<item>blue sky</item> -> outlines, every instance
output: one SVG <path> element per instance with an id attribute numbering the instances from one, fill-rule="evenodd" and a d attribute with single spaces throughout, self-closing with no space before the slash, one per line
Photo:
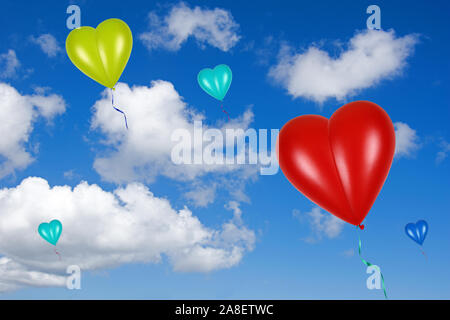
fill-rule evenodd
<path id="1" fill-rule="evenodd" d="M 195 77 L 201 69 L 225 63 L 233 70 L 233 81 L 224 104 L 236 125 L 258 129 L 280 128 L 289 120 L 302 114 L 318 114 L 328 117 L 341 105 L 354 100 L 370 100 L 383 107 L 396 125 L 401 142 L 386 183 L 365 221 L 366 229 L 360 232 L 364 258 L 382 268 L 389 297 L 393 299 L 446 299 L 450 298 L 448 216 L 450 179 L 449 84 L 449 4 L 441 0 L 431 5 L 425 1 L 357 1 L 280 1 L 238 2 L 223 1 L 147 2 L 127 1 L 31 2 L 5 1 L 1 14 L 0 72 L 2 120 L 0 124 L 0 161 L 18 166 L 5 170 L 0 182 L 0 251 L 5 267 L 0 270 L 1 298 L 68 299 L 383 299 L 382 291 L 366 289 L 366 269 L 357 254 L 357 233 L 354 226 L 341 224 L 323 211 L 319 211 L 287 181 L 281 171 L 272 176 L 261 176 L 246 167 L 226 174 L 220 171 L 193 173 L 193 178 L 180 179 L 190 168 L 182 168 L 179 174 L 163 173 L 166 155 L 152 134 L 165 141 L 173 128 L 172 123 L 158 135 L 158 114 L 167 112 L 168 122 L 191 124 L 177 108 L 189 108 L 209 126 L 223 128 L 227 121 L 218 103 L 199 88 Z M 124 136 L 117 124 L 123 125 L 121 115 L 111 111 L 108 97 L 101 96 L 104 88 L 81 73 L 68 59 L 63 45 L 68 34 L 66 8 L 71 2 L 81 7 L 81 25 L 94 26 L 106 19 L 115 17 L 124 20 L 133 32 L 134 44 L 132 53 L 117 90 L 117 102 L 130 114 L 130 126 L 141 124 L 149 130 L 147 138 L 132 130 Z M 190 232 L 220 233 L 228 221 L 235 232 L 220 236 L 219 244 L 211 240 L 186 245 L 155 229 L 155 244 L 144 228 L 131 226 L 129 232 L 141 231 L 127 244 L 127 225 L 120 227 L 105 213 L 111 204 L 115 217 L 128 212 L 144 219 L 146 213 L 132 208 L 144 206 L 166 228 L 170 222 L 164 220 L 169 211 L 174 222 L 180 222 L 179 213 L 186 206 L 196 219 L 190 226 L 177 229 L 190 239 Z M 380 5 L 383 42 L 389 53 L 367 60 L 372 64 L 363 78 L 345 72 L 359 68 L 358 49 L 348 44 L 359 35 L 365 44 L 371 40 L 366 30 L 366 7 L 372 4 Z M 320 64 L 310 64 L 311 78 L 320 77 L 317 86 L 305 86 L 304 73 L 296 73 L 291 63 L 312 57 L 311 46 L 326 54 L 337 81 L 319 73 L 324 70 Z M 58 248 L 63 257 L 59 263 L 51 246 L 36 235 L 37 222 L 59 217 L 64 227 Z M 185 37 L 167 32 L 172 12 L 181 8 L 198 27 Z M 404 225 L 426 219 L 430 227 L 424 246 L 428 259 L 421 255 L 418 245 L 405 236 Z M 82 290 L 67 290 L 61 283 L 66 264 L 78 260 L 82 266 Z M 215 247 L 224 257 L 199 259 L 183 253 L 203 245 Z M 44 195 L 45 181 L 51 186 L 77 186 L 84 180 L 90 186 L 73 195 L 71 189 L 65 189 L 64 199 L 52 191 Z M 127 196 L 116 203 L 111 196 L 113 191 L 136 183 L 140 186 L 123 192 Z M 148 197 L 142 188 L 148 188 L 154 195 L 149 203 L 132 202 L 133 194 Z M 93 234 L 94 244 L 70 237 L 83 236 L 91 227 Z M 4 92 L 14 89 L 23 99 L 12 103 Z M 337 62 L 351 52 L 356 53 L 342 69 Z M 116 229 L 110 245 L 101 241 L 112 237 L 102 224 Z M 214 30 L 217 17 L 226 18 L 222 29 Z M 20 184 L 30 177 L 40 177 L 46 180 L 30 180 L 30 188 Z M 35 160 L 20 166 L 24 152 Z M 139 87 L 147 96 L 142 103 L 135 90 Z M 208 197 L 206 205 L 188 195 Z M 136 110 L 154 110 L 140 119 Z M 248 124 L 243 117 L 245 111 L 254 115 Z M 149 24 L 149 12 L 160 22 Z M 91 192 L 106 202 L 93 202 Z M 42 35 L 51 35 L 53 40 L 43 42 Z M 10 137 L 18 124 L 22 131 Z M 151 44 L 142 40 L 150 32 Z M 339 88 L 335 93 L 329 89 L 334 83 Z M 168 204 L 171 209 L 158 210 Z M 98 159 L 108 159 L 99 165 Z"/>

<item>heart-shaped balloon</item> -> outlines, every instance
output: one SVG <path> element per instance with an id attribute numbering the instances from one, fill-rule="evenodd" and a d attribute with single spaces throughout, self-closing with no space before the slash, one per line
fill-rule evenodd
<path id="1" fill-rule="evenodd" d="M 231 84 L 232 78 L 232 72 L 230 68 L 225 64 L 217 65 L 214 69 L 207 68 L 200 71 L 198 75 L 198 82 L 201 88 L 207 93 L 218 100 L 222 101 L 227 93 Z"/>
<path id="2" fill-rule="evenodd" d="M 372 102 L 364 101 L 355 101 L 340 107 L 329 119 L 318 115 L 307 115 L 294 118 L 284 125 L 279 134 L 277 142 L 277 154 L 280 168 L 289 181 L 304 195 L 319 206 L 343 220 L 354 225 L 360 225 L 370 210 L 386 179 L 393 159 L 395 148 L 395 134 L 394 127 L 387 113 L 380 107 Z"/>
<path id="3" fill-rule="evenodd" d="M 130 29 L 126 23 L 119 19 L 108 19 L 99 24 L 96 29 L 89 27 L 82 27 L 72 30 L 69 34 L 66 40 L 66 50 L 69 57 L 73 64 L 86 75 L 108 88 L 113 88 L 119 79 L 129 59 L 131 53 L 133 42 L 132 34 Z"/>
<path id="4" fill-rule="evenodd" d="M 405 231 L 408 237 L 410 238 L 420 245 L 422 245 L 426 237 L 428 230 L 428 226 L 427 222 L 423 220 L 420 220 L 416 222 L 418 223 L 408 223 L 405 227 Z"/>
<path id="5" fill-rule="evenodd" d="M 48 223 L 41 223 L 38 228 L 38 231 L 41 237 L 53 245 L 56 245 L 57 241 L 58 241 L 62 231 L 62 225 L 60 221 L 58 220 L 53 220 Z"/>

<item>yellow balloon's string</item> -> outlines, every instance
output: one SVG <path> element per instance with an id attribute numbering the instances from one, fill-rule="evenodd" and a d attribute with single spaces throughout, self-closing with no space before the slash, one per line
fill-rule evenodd
<path id="1" fill-rule="evenodd" d="M 115 88 L 111 88 L 112 103 L 112 107 L 117 111 L 123 114 L 125 122 L 126 128 L 128 130 L 127 118 L 126 115 L 123 111 L 119 109 L 114 106 L 114 93 L 113 95 Z"/>

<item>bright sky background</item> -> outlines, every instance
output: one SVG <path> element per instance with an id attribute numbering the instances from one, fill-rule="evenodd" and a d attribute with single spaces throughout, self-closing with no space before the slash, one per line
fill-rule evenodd
<path id="1" fill-rule="evenodd" d="M 184 166 L 174 167 L 170 162 L 170 133 L 177 128 L 192 128 L 194 118 L 203 117 L 205 126 L 223 128 L 227 126 L 261 129 L 281 128 L 288 120 L 303 114 L 318 114 L 328 117 L 341 105 L 354 100 L 371 100 L 384 108 L 396 125 L 398 149 L 387 181 L 364 223 L 366 228 L 361 233 L 364 259 L 381 267 L 390 299 L 450 299 L 449 175 L 450 157 L 449 107 L 450 5 L 444 1 L 311 1 L 189 1 L 183 2 L 127 1 L 8 1 L 3 1 L 0 16 L 0 186 L 0 299 L 71 299 L 383 299 L 383 291 L 366 289 L 366 269 L 357 254 L 357 233 L 354 226 L 344 224 L 318 208 L 293 188 L 280 171 L 274 176 L 261 176 L 253 165 L 233 169 Z M 117 87 L 116 104 L 128 113 L 130 130 L 125 133 L 122 115 L 112 110 L 107 90 L 81 73 L 70 61 L 65 52 L 67 6 L 73 2 L 81 7 L 81 25 L 96 27 L 103 20 L 114 17 L 124 20 L 133 31 L 134 44 L 131 57 Z M 200 89 L 195 78 L 200 69 L 225 63 L 233 70 L 233 82 L 224 103 L 233 120 L 228 124 L 219 103 Z M 37 235 L 38 224 L 56 218 L 63 222 L 63 232 L 57 246 L 63 260 L 59 261 L 52 246 Z M 430 228 L 424 247 L 428 258 L 423 257 L 417 244 L 405 236 L 404 225 L 425 218 Z M 65 289 L 65 267 L 73 263 L 82 267 L 82 290 Z M 382 31 L 366 31 L 366 8 L 372 4 L 380 5 Z"/>

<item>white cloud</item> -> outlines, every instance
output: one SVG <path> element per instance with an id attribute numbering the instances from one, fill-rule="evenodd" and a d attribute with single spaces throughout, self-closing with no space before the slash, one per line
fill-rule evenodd
<path id="1" fill-rule="evenodd" d="M 4 83 L 0 83 L 0 105 L 2 108 L 2 121 L 0 121 L 0 155 L 3 159 L 0 162 L 0 179 L 15 172 L 16 169 L 24 169 L 32 162 L 33 158 L 29 150 L 26 149 L 26 144 L 33 129 L 34 124 L 40 116 L 50 121 L 55 115 L 62 114 L 65 110 L 65 102 L 61 96 L 53 94 L 49 95 L 42 95 L 38 94 L 28 95 L 22 95 L 14 88 L 8 84 Z"/>
<path id="2" fill-rule="evenodd" d="M 185 3 L 181 2 L 173 6 L 168 14 L 163 18 L 158 17 L 153 11 L 149 15 L 150 25 L 151 31 L 140 34 L 139 37 L 148 49 L 150 50 L 162 47 L 169 50 L 175 51 L 179 50 L 181 46 L 188 38 L 192 37 L 202 46 L 206 44 L 210 45 L 224 51 L 228 51 L 239 41 L 240 37 L 237 33 L 239 26 L 234 20 L 230 12 L 226 10 L 218 8 L 212 9 L 203 9 L 197 6 L 193 8 L 188 7 Z"/>
<path id="3" fill-rule="evenodd" d="M 236 219 L 241 219 L 242 211 L 240 208 L 240 206 L 239 202 L 235 201 L 231 200 L 233 201 L 229 201 L 225 206 L 226 209 L 233 211 L 234 215 Z"/>
<path id="4" fill-rule="evenodd" d="M 218 229 L 212 229 L 205 226 L 185 207 L 179 210 L 174 209 L 167 199 L 155 197 L 143 184 L 134 183 L 110 192 L 104 191 L 98 186 L 83 182 L 72 189 L 70 186 L 56 186 L 51 188 L 45 179 L 30 176 L 14 188 L 5 188 L 0 190 L 0 253 L 3 257 L 0 261 L 0 290 L 10 290 L 25 286 L 64 286 L 62 278 L 68 265 L 76 264 L 83 270 L 91 270 L 109 268 L 128 263 L 159 263 L 166 256 L 175 270 L 185 272 L 208 272 L 219 269 L 232 267 L 239 263 L 246 251 L 254 249 L 255 233 L 243 225 L 241 219 L 235 216 Z M 63 225 L 63 231 L 57 246 L 61 261 L 55 256 L 54 247 L 39 237 L 37 227 L 42 222 L 59 219 Z"/>
<path id="5" fill-rule="evenodd" d="M 404 157 L 410 157 L 414 155 L 414 152 L 420 148 L 418 141 L 418 137 L 416 131 L 408 126 L 407 123 L 397 122 L 393 124 L 395 128 L 396 142 L 395 155 L 397 158 Z"/>
<path id="6" fill-rule="evenodd" d="M 293 216 L 298 219 L 302 222 L 306 219 L 311 229 L 312 235 L 304 239 L 306 242 L 313 243 L 321 240 L 324 236 L 330 239 L 335 238 L 340 235 L 342 231 L 344 226 L 344 222 L 342 220 L 327 212 L 323 212 L 319 207 L 316 206 L 310 211 L 302 214 L 299 210 L 293 210 Z"/>
<path id="7" fill-rule="evenodd" d="M 193 119 L 202 120 L 203 116 L 187 106 L 171 83 L 159 80 L 152 82 L 151 87 L 141 86 L 135 86 L 131 88 L 126 84 L 118 83 L 114 95 L 116 105 L 127 114 L 129 130 L 125 129 L 123 117 L 111 107 L 110 90 L 104 90 L 102 98 L 93 105 L 93 112 L 92 127 L 101 131 L 106 137 L 104 142 L 108 149 L 103 155 L 95 158 L 94 167 L 104 180 L 117 183 L 124 183 L 134 181 L 151 182 L 159 175 L 180 181 L 194 181 L 198 178 L 209 173 L 225 174 L 242 170 L 240 176 L 246 179 L 258 170 L 256 166 L 215 164 L 174 164 L 171 159 L 172 148 L 179 143 L 171 141 L 172 133 L 177 129 L 186 129 L 193 138 L 194 124 Z M 237 118 L 224 123 L 220 129 L 231 128 L 247 128 L 253 119 L 253 113 L 249 110 Z M 186 148 L 193 152 L 202 152 L 201 141 L 196 141 Z M 209 128 L 203 122 L 203 130 Z"/>
<path id="8" fill-rule="evenodd" d="M 32 286 L 36 287 L 63 286 L 66 282 L 66 277 L 62 275 L 52 274 L 46 272 L 27 269 L 25 266 L 6 257 L 2 257 L 0 260 L 0 292 L 5 292 L 19 289 L 23 287 Z"/>
<path id="9" fill-rule="evenodd" d="M 202 185 L 196 186 L 191 190 L 184 193 L 184 197 L 194 204 L 194 206 L 199 207 L 206 207 L 210 204 L 214 202 L 216 190 L 217 185 L 215 184 L 209 185 Z"/>
<path id="10" fill-rule="evenodd" d="M 79 179 L 80 177 L 80 175 L 74 170 L 76 169 L 71 169 L 64 172 L 63 171 L 63 176 L 65 179 L 72 180 Z"/>
<path id="11" fill-rule="evenodd" d="M 279 83 L 295 98 L 301 97 L 321 103 L 330 98 L 341 100 L 355 94 L 360 90 L 374 86 L 383 79 L 392 77 L 399 74 L 406 64 L 406 59 L 412 54 L 414 46 L 418 40 L 416 35 L 407 35 L 403 37 L 396 37 L 394 31 L 386 31 L 366 30 L 355 35 L 349 42 L 347 50 L 342 52 L 338 57 L 333 57 L 327 52 L 314 45 L 310 46 L 304 53 L 294 53 L 292 49 L 286 46 L 281 50 L 278 64 L 270 69 L 269 76 Z"/>
<path id="12" fill-rule="evenodd" d="M 54 36 L 50 34 L 43 34 L 37 37 L 31 37 L 31 41 L 39 46 L 44 53 L 49 57 L 55 57 L 58 53 L 62 51 L 62 49 L 58 43 L 58 42 Z"/>
<path id="13" fill-rule="evenodd" d="M 447 158 L 448 154 L 450 151 L 450 143 L 442 139 L 440 145 L 441 149 L 437 154 L 436 159 L 436 163 L 438 164 L 445 160 Z"/>
<path id="14" fill-rule="evenodd" d="M 7 53 L 0 54 L 0 78 L 11 78 L 15 77 L 17 73 L 17 69 L 19 68 L 21 64 L 16 55 L 15 51 L 11 49 L 6 52 Z"/>

